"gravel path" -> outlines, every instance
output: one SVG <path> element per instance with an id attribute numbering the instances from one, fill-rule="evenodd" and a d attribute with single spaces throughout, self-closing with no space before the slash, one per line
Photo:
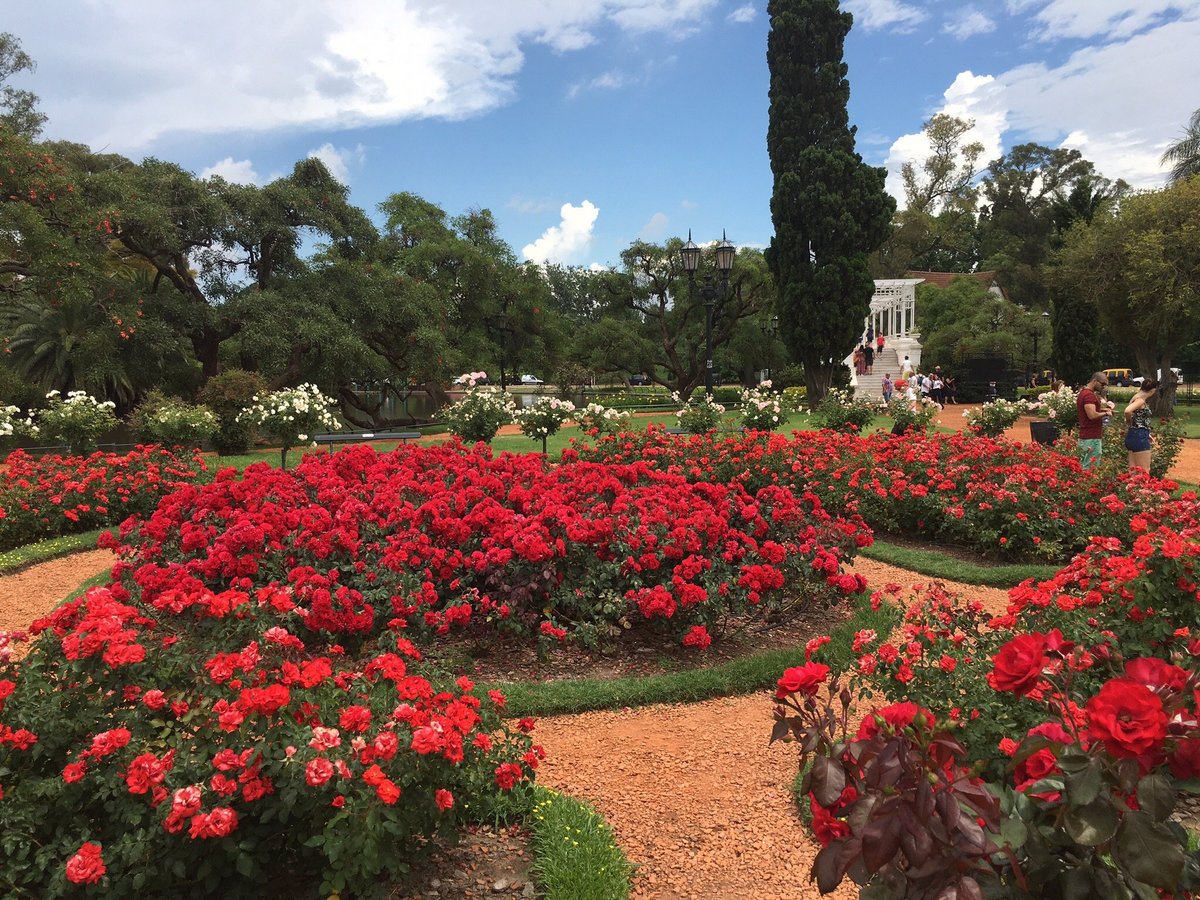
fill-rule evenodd
<path id="1" fill-rule="evenodd" d="M 70 555 L 31 566 L 14 574 L 0 576 L 0 631 L 24 630 L 35 619 L 53 610 L 55 606 L 87 579 L 111 568 L 116 561 L 115 555 L 109 550 L 95 550 Z"/>

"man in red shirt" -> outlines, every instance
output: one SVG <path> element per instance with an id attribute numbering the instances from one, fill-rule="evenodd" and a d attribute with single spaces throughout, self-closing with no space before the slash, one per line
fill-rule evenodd
<path id="1" fill-rule="evenodd" d="M 1080 390 L 1077 399 L 1077 410 L 1080 432 L 1079 444 L 1083 469 L 1089 468 L 1101 458 L 1104 421 L 1114 408 L 1114 403 L 1099 398 L 1097 391 L 1108 385 L 1108 377 L 1102 372 L 1096 372 L 1091 378 L 1086 386 Z"/>

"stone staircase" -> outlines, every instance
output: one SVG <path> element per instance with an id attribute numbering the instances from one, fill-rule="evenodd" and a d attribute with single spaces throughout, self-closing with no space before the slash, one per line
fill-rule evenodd
<path id="1" fill-rule="evenodd" d="M 900 363 L 901 355 L 898 350 L 886 345 L 882 353 L 876 353 L 872 368 L 872 374 L 855 376 L 855 396 L 882 401 L 882 395 L 881 384 L 885 373 L 890 373 L 893 382 L 901 378 Z"/>

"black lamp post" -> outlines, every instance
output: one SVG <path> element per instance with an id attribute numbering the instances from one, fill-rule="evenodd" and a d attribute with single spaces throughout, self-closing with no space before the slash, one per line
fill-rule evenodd
<path id="1" fill-rule="evenodd" d="M 1038 348 L 1040 335 L 1035 321 L 1035 326 L 1032 332 L 1033 348 L 1033 367 L 1036 373 L 1039 366 L 1039 361 L 1040 357 Z M 1050 318 L 1050 313 L 1044 311 L 1040 317 L 1047 322 Z"/>
<path id="2" fill-rule="evenodd" d="M 778 334 L 779 319 L 778 315 L 773 315 L 769 321 L 766 330 L 768 338 L 768 352 L 766 372 L 768 381 L 772 381 L 772 365 L 775 339 Z"/>
<path id="3" fill-rule="evenodd" d="M 720 290 L 714 285 L 712 275 L 706 275 L 700 293 L 706 308 L 705 328 L 706 350 L 705 384 L 707 396 L 711 398 L 713 391 L 713 382 L 712 319 L 715 302 L 718 296 L 724 296 L 728 288 L 728 280 L 737 249 L 728 241 L 723 231 L 722 241 L 715 247 L 716 266 L 720 276 Z M 700 262 L 701 248 L 693 242 L 690 230 L 688 240 L 681 249 L 682 264 L 687 273 L 690 293 L 696 293 L 695 274 Z"/>

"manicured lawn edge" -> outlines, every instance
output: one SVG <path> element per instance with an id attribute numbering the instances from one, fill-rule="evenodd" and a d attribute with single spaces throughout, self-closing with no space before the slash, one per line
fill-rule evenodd
<path id="1" fill-rule="evenodd" d="M 535 786 L 533 793 L 534 804 L 527 823 L 531 833 L 533 860 L 530 871 L 538 888 L 538 895 L 549 900 L 624 900 L 630 894 L 630 878 L 634 868 L 617 843 L 611 827 L 590 804 L 541 786 Z"/>
<path id="2" fill-rule="evenodd" d="M 1051 564 L 1010 564 L 990 565 L 974 564 L 940 552 L 934 547 L 910 548 L 889 543 L 877 536 L 873 545 L 858 551 L 864 557 L 934 578 L 974 585 L 1010 588 L 1030 578 L 1040 581 L 1051 579 L 1063 567 Z"/>
<path id="3" fill-rule="evenodd" d="M 512 717 L 545 716 L 658 704 L 696 702 L 725 696 L 742 695 L 773 687 L 784 669 L 804 662 L 803 646 L 763 652 L 711 667 L 658 675 L 605 680 L 590 678 L 539 683 L 521 682 L 488 685 L 503 692 L 507 697 L 506 714 Z M 831 642 L 823 653 L 851 665 L 854 657 L 851 648 L 855 632 L 864 629 L 873 629 L 882 634 L 888 633 L 900 620 L 901 610 L 889 604 L 882 604 L 879 610 L 871 610 L 868 593 L 859 596 L 854 616 L 830 632 Z"/>
<path id="4" fill-rule="evenodd" d="M 110 528 L 101 528 L 77 534 L 60 536 L 25 545 L 0 553 L 0 574 L 11 574 L 32 565 L 81 551 L 96 549 L 97 538 Z"/>

